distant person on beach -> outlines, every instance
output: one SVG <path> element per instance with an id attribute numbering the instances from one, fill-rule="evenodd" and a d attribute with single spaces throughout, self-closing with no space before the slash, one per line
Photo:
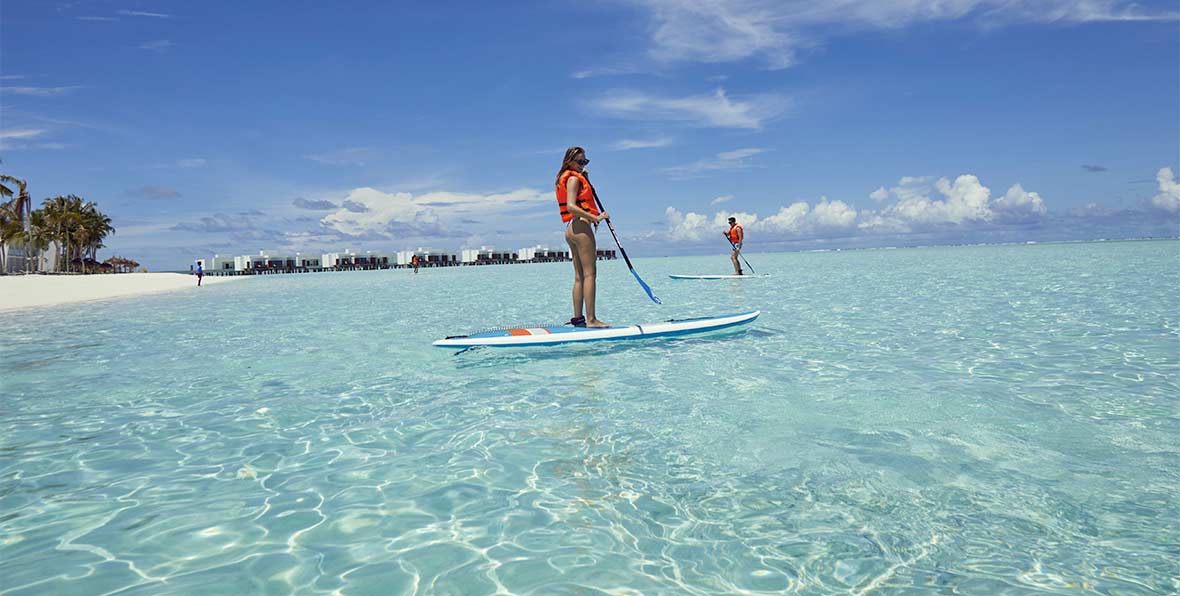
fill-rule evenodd
<path id="1" fill-rule="evenodd" d="M 737 224 L 735 217 L 729 217 L 728 221 L 730 228 L 725 234 L 733 246 L 731 257 L 732 264 L 737 275 L 744 275 L 739 260 L 739 256 L 744 240 L 744 230 L 741 226 Z"/>
<path id="2" fill-rule="evenodd" d="M 555 189 L 562 220 L 566 225 L 565 238 L 569 246 L 575 274 L 572 293 L 573 316 L 568 323 L 580 327 L 606 327 L 610 326 L 596 318 L 596 246 L 595 233 L 598 223 L 610 217 L 607 213 L 600 213 L 585 167 L 591 161 L 586 158 L 584 149 L 576 146 L 567 149 L 556 179 Z"/>
<path id="3" fill-rule="evenodd" d="M 203 268 L 201 263 L 197 263 L 196 270 L 196 274 L 198 283 L 198 287 L 200 287 L 202 282 L 203 274 Z"/>
<path id="4" fill-rule="evenodd" d="M 419 269 L 420 263 L 420 259 L 418 255 L 413 255 L 411 259 L 411 263 L 413 268 L 414 273 L 417 274 Z"/>

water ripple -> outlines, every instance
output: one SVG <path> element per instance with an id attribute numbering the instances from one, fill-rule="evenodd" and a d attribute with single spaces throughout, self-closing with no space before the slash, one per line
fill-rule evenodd
<path id="1" fill-rule="evenodd" d="M 1171 594 L 1180 592 L 1180 439 L 1180 271 L 1175 265 L 1179 243 L 1173 241 L 759 255 L 758 267 L 774 276 L 754 282 L 664 283 L 664 308 L 647 304 L 622 266 L 603 266 L 600 298 L 607 320 L 646 320 L 760 308 L 765 315 L 751 328 L 710 336 L 529 351 L 474 351 L 457 356 L 427 347 L 430 340 L 458 330 L 566 313 L 569 266 L 515 267 L 283 276 L 209 287 L 209 292 L 164 295 L 0 316 L 4 408 L 0 415 L 0 594 L 378 593 L 695 594 Z M 726 266 L 712 257 L 638 260 L 648 275 Z M 455 287 L 480 288 L 478 307 Z"/>

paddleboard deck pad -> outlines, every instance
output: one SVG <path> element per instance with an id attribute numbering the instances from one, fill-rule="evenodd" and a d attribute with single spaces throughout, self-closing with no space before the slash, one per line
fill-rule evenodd
<path id="1" fill-rule="evenodd" d="M 504 328 L 467 335 L 452 336 L 433 342 L 436 347 L 450 348 L 539 346 L 580 342 L 639 339 L 673 336 L 708 332 L 746 324 L 760 316 L 760 310 L 723 316 L 673 320 L 648 324 L 599 328 L 560 326 L 520 328 Z"/>
<path id="2" fill-rule="evenodd" d="M 753 275 L 739 275 L 731 274 L 703 275 L 673 274 L 668 276 L 672 279 L 714 280 L 723 279 L 743 279 L 762 278 L 769 277 L 769 274 Z"/>

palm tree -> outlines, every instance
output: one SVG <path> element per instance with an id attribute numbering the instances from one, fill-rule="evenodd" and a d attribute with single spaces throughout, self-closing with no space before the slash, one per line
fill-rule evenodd
<path id="1" fill-rule="evenodd" d="M 0 197 L 13 197 L 14 192 L 8 184 L 15 184 L 18 180 L 10 175 L 0 174 Z"/>
<path id="2" fill-rule="evenodd" d="M 85 231 L 81 238 L 82 243 L 85 247 L 84 256 L 96 261 L 98 249 L 103 247 L 103 241 L 107 235 L 114 233 L 116 229 L 111 225 L 112 219 L 96 209 L 94 203 L 88 202 L 82 214 L 82 227 Z"/>
<path id="3" fill-rule="evenodd" d="M 0 197 L 10 197 L 15 193 L 9 185 L 15 185 L 18 189 L 17 195 L 15 199 L 4 204 L 8 207 L 6 215 L 9 226 L 6 234 L 0 234 L 0 251 L 7 257 L 7 252 L 3 250 L 4 244 L 19 232 L 27 229 L 28 223 L 27 217 L 31 210 L 31 200 L 27 191 L 27 185 L 25 181 L 6 174 L 0 174 Z M 6 264 L 0 259 L 0 272 L 7 272 Z M 29 253 L 27 245 L 24 249 L 24 257 L 27 266 Z"/>
<path id="4" fill-rule="evenodd" d="M 4 247 L 15 241 L 24 245 L 26 270 L 30 270 L 33 253 L 46 250 L 51 242 L 55 245 L 55 269 L 70 271 L 74 260 L 84 263 L 97 263 L 97 253 L 106 237 L 115 232 L 111 218 L 99 211 L 94 203 L 72 194 L 45 199 L 40 209 L 33 210 L 25 181 L 0 173 L 0 197 L 11 197 L 16 194 L 16 198 L 0 204 L 0 273 L 7 271 L 7 252 Z M 12 190 L 14 185 L 20 192 Z"/>
<path id="5" fill-rule="evenodd" d="M 12 240 L 16 239 L 21 230 L 21 223 L 16 213 L 15 202 L 10 200 L 0 204 L 0 273 L 7 273 L 7 251 L 6 247 Z"/>
<path id="6" fill-rule="evenodd" d="M 45 212 L 41 209 L 31 211 L 26 229 L 22 231 L 20 240 L 25 246 L 27 255 L 39 254 L 48 248 L 53 237 L 51 228 L 46 217 Z M 26 272 L 32 272 L 32 266 L 30 259 L 26 258 Z"/>
<path id="7" fill-rule="evenodd" d="M 64 263 L 68 272 L 72 254 L 70 241 L 77 228 L 81 225 L 85 203 L 82 198 L 72 195 L 60 196 L 45 200 L 42 208 L 45 212 L 49 225 L 54 231 L 54 240 L 57 244 L 57 264 L 59 271 Z"/>

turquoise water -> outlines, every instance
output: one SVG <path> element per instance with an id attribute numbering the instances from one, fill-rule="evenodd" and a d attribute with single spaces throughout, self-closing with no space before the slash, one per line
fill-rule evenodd
<path id="1" fill-rule="evenodd" d="M 636 265 L 665 305 L 651 305 L 621 261 L 602 264 L 600 318 L 616 324 L 762 309 L 762 318 L 741 331 L 722 335 L 532 350 L 452 352 L 428 346 L 434 338 L 496 324 L 554 322 L 568 317 L 569 264 L 269 276 L 163 295 L 0 314 L 0 592 L 7 594 L 335 593 L 532 594 L 1176 594 L 1180 581 L 1180 241 L 1159 241 L 747 255 L 764 280 L 671 281 L 668 273 L 725 273 L 726 256 L 637 259 Z"/>

